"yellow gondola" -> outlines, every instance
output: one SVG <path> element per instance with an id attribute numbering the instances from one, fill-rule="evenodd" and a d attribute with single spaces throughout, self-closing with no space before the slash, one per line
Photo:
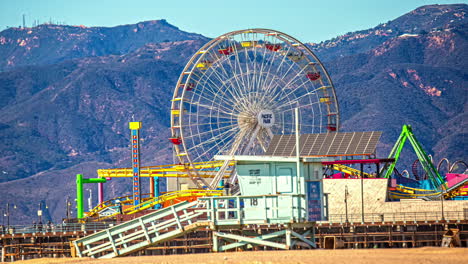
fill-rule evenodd
<path id="1" fill-rule="evenodd" d="M 196 68 L 200 69 L 201 70 L 207 70 L 212 64 L 212 62 L 210 61 L 201 61 L 203 62 L 199 62 L 196 66 Z"/>

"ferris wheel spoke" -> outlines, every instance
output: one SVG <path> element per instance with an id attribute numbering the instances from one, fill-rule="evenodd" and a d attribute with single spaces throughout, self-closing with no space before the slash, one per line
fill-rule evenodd
<path id="1" fill-rule="evenodd" d="M 293 100 L 290 100 L 289 103 L 285 103 L 285 104 L 289 104 L 294 103 L 299 101 L 297 100 L 304 98 L 306 96 L 314 95 L 317 96 L 317 91 L 320 89 L 318 88 L 313 90 L 312 90 L 302 95 L 297 97 Z M 278 104 L 283 104 L 283 101 L 288 99 L 287 98 L 296 91 L 293 90 L 288 93 L 284 94 L 280 100 L 279 98 Z"/>
<path id="2" fill-rule="evenodd" d="M 297 108 L 301 109 L 302 108 L 306 108 L 307 106 L 311 106 L 315 105 L 320 104 L 319 100 L 318 102 L 312 102 L 308 104 L 303 105 L 299 105 L 295 107 L 293 107 L 295 103 L 296 102 L 292 103 L 293 102 L 286 104 L 282 105 L 278 108 L 276 109 L 277 113 L 281 113 L 292 110 L 297 107 Z M 288 106 L 292 106 L 291 107 L 286 109 L 284 108 Z"/>
<path id="3" fill-rule="evenodd" d="M 265 130 L 270 137 L 271 138 L 273 138 L 274 135 L 270 128 L 265 128 Z"/>
<path id="4" fill-rule="evenodd" d="M 300 95 L 294 95 L 293 92 L 286 93 L 280 94 L 276 97 L 271 99 L 272 103 L 274 100 L 276 103 L 276 105 L 280 106 L 294 104 L 299 104 L 301 100 L 307 96 L 315 96 L 317 95 L 315 91 L 310 91 Z"/>
<path id="5" fill-rule="evenodd" d="M 240 88 L 240 86 L 238 78 L 236 74 L 232 75 L 228 73 L 224 66 L 227 63 L 222 63 L 224 62 L 228 62 L 229 66 L 231 69 L 233 68 L 229 58 L 231 57 L 220 58 L 218 55 L 214 55 L 215 58 L 217 58 L 217 64 L 219 64 L 223 72 L 225 77 L 226 77 L 225 80 L 230 80 L 228 79 L 234 78 L 235 82 L 230 82 L 234 85 L 232 85 L 233 89 L 237 89 L 239 92 Z M 239 96 L 239 93 L 236 94 Z"/>
<path id="6" fill-rule="evenodd" d="M 275 52 L 277 53 L 274 53 L 271 59 L 272 62 L 268 63 L 270 64 L 269 68 L 267 72 L 270 73 L 271 71 L 271 67 L 273 66 L 275 59 L 275 58 L 279 57 L 281 53 L 279 52 Z M 288 51 L 289 53 L 290 48 L 288 45 L 288 49 L 286 52 L 283 56 L 280 63 L 279 64 L 276 70 L 276 74 L 277 74 L 283 64 L 286 59 L 286 55 Z M 275 79 L 276 78 L 272 78 L 268 85 L 264 85 L 266 84 L 266 78 L 265 81 L 262 85 L 262 87 L 271 87 L 271 84 Z"/>
<path id="7" fill-rule="evenodd" d="M 227 124 L 232 124 L 232 121 L 226 121 L 222 122 L 216 122 L 204 123 L 200 123 L 187 125 L 184 127 L 195 126 L 199 126 L 212 125 Z"/>
<path id="8" fill-rule="evenodd" d="M 250 72 L 249 67 L 249 62 L 250 58 L 249 53 L 249 48 L 246 48 L 242 51 L 244 51 L 245 61 L 245 73 L 249 73 Z M 247 94 L 251 91 L 251 85 L 249 75 L 246 74 L 245 77 L 246 75 L 247 88 L 246 86 Z M 251 41 L 254 42 L 255 40 L 253 37 Z M 244 41 L 246 41 L 245 38 Z M 254 45 L 253 42 L 252 45 Z"/>
<path id="9" fill-rule="evenodd" d="M 216 138 L 221 137 L 220 135 L 225 135 L 230 132 L 233 131 L 237 130 L 238 128 L 234 126 L 225 126 L 225 127 L 217 129 L 213 129 L 209 131 L 194 133 L 188 136 L 185 136 L 184 139 L 191 139 L 193 144 L 193 146 L 196 146 L 202 144 L 201 141 L 205 142 L 203 143 L 208 143 L 207 141 L 203 141 L 207 136 L 209 141 L 210 140 L 216 137 L 210 137 L 211 136 L 209 135 L 214 133 L 212 132 L 223 131 L 225 132 L 220 132 L 219 134 Z M 194 147 L 193 147 L 189 149 L 193 149 Z"/>
<path id="10" fill-rule="evenodd" d="M 210 67 L 211 71 L 210 70 L 209 74 L 205 73 L 201 76 L 205 76 L 204 81 L 205 82 L 201 84 L 203 88 L 207 88 L 213 95 L 217 96 L 221 90 L 224 96 L 227 93 L 234 97 L 238 97 L 241 96 L 237 93 L 235 94 L 231 92 L 236 92 L 235 87 L 231 87 L 234 89 L 226 89 L 229 87 L 224 87 L 225 83 L 225 80 L 220 76 L 219 75 L 217 71 L 213 69 L 215 67 Z M 216 84 L 215 80 L 219 82 L 220 84 Z M 235 74 L 234 77 L 236 78 Z M 222 86 L 220 86 L 221 83 Z M 210 85 L 207 84 L 209 83 Z"/>
<path id="11" fill-rule="evenodd" d="M 218 135 L 217 139 L 220 139 L 220 142 L 223 142 L 231 137 L 232 137 L 228 142 L 223 145 L 227 145 L 231 146 L 232 145 L 228 143 L 231 142 L 235 136 L 235 131 L 231 131 L 230 134 L 223 136 L 225 137 L 219 137 Z M 211 147 L 199 155 L 202 156 L 203 156 L 212 151 L 217 147 L 219 146 L 219 141 L 218 143 L 215 139 L 211 139 L 210 142 L 217 142 L 216 144 Z M 199 146 L 195 146 L 198 147 L 199 149 Z M 206 144 L 206 143 L 207 142 L 203 143 Z M 202 149 L 204 150 L 204 148 Z"/>
<path id="12" fill-rule="evenodd" d="M 264 143 L 264 139 L 260 136 L 262 135 L 258 135 L 257 138 L 258 141 L 263 151 L 266 152 L 267 150 L 267 145 L 265 141 Z M 273 135 L 270 138 L 270 140 L 273 136 Z"/>
<path id="13" fill-rule="evenodd" d="M 235 100 L 242 97 L 242 91 L 237 87 L 232 85 L 228 87 L 224 87 L 226 89 L 222 89 L 223 87 L 219 87 L 214 81 L 208 78 L 207 81 L 209 80 L 213 85 L 217 87 L 216 91 L 221 91 L 223 95 L 223 96 L 228 92 L 233 98 Z M 217 81 L 218 80 L 224 84 L 224 81 L 222 81 L 220 76 L 218 76 L 216 71 L 213 70 L 213 76 L 217 77 Z M 217 96 L 219 94 L 217 93 L 213 93 Z M 238 76 L 234 75 L 235 78 L 238 78 L 236 77 Z"/>
<path id="14" fill-rule="evenodd" d="M 199 106 L 201 107 L 212 110 L 217 111 L 230 116 L 236 116 L 236 114 L 229 112 L 227 112 L 231 110 L 223 107 L 215 107 L 212 105 L 210 105 L 212 106 L 199 103 L 193 102 L 189 104 Z"/>
<path id="15" fill-rule="evenodd" d="M 207 131 L 194 134 L 196 133 L 194 133 L 188 136 L 184 136 L 184 138 L 192 138 L 199 137 L 203 135 L 208 135 L 213 132 L 224 130 L 229 128 L 229 131 L 234 129 L 238 129 L 238 128 L 237 124 L 233 125 L 225 126 L 224 127 L 211 130 L 212 131 Z M 189 128 L 194 126 L 190 126 L 186 125 L 188 126 L 184 126 L 184 128 Z"/>
<path id="16" fill-rule="evenodd" d="M 256 125 L 255 129 L 251 132 L 250 136 L 249 136 L 250 138 L 248 143 L 244 149 L 242 154 L 244 155 L 248 153 L 245 153 L 251 148 L 254 142 L 254 141 L 257 137 L 257 135 L 261 128 L 260 125 Z"/>
<path id="17" fill-rule="evenodd" d="M 240 78 L 240 77 L 235 70 L 238 66 L 237 67 L 236 62 L 232 63 L 230 58 L 236 55 L 231 55 L 227 61 L 228 62 L 231 69 L 235 69 L 234 70 L 233 76 L 236 84 L 235 88 L 238 90 L 238 94 L 246 93 L 244 92 L 246 91 L 241 88 L 246 86 L 242 78 Z M 234 47 L 231 49 L 235 49 Z M 235 57 L 234 59 L 236 60 Z"/>
<path id="18" fill-rule="evenodd" d="M 212 145 L 213 142 L 215 144 L 212 146 L 216 146 L 220 143 L 231 137 L 237 133 L 237 131 L 235 130 L 231 130 L 229 131 L 225 131 L 227 132 L 223 133 L 223 136 L 217 136 L 204 141 L 196 146 L 198 148 L 202 147 L 203 146 L 208 146 Z M 211 149 L 212 148 L 208 149 L 211 150 Z"/>
<path id="19" fill-rule="evenodd" d="M 212 119 L 217 119 L 225 120 L 223 119 L 232 120 L 232 116 L 220 116 L 216 114 L 217 115 L 207 115 L 196 113 L 186 113 L 183 115 L 192 116 L 197 116 L 204 117 Z M 226 121 L 221 121 L 224 122 L 228 122 Z"/>
<path id="20" fill-rule="evenodd" d="M 207 140 L 198 142 L 193 141 L 193 145 L 192 147 L 188 149 L 188 151 L 193 152 L 197 152 L 199 156 L 203 156 L 211 151 L 215 150 L 215 148 L 218 148 L 218 151 L 224 144 L 223 143 L 238 132 L 234 130 L 232 130 L 227 133 L 223 133 L 223 137 L 218 137 L 215 139 L 211 138 Z"/>
<path id="21" fill-rule="evenodd" d="M 208 97 L 200 92 L 194 92 L 191 98 L 191 101 L 195 101 L 200 102 L 201 100 L 205 100 L 211 103 L 212 105 L 217 104 L 221 105 L 222 104 L 226 105 L 231 104 L 225 98 L 220 96 L 217 94 L 212 94 L 212 96 L 210 97 Z"/>
<path id="22" fill-rule="evenodd" d="M 200 83 L 201 86 L 203 87 L 200 92 L 201 94 L 205 89 L 208 91 L 214 96 L 219 96 L 219 92 L 221 91 L 223 95 L 223 97 L 226 93 L 227 92 L 231 94 L 231 96 L 236 97 L 239 95 L 232 94 L 231 89 L 223 89 L 223 86 L 219 86 L 219 85 L 215 83 L 215 81 L 211 78 L 209 78 L 213 75 L 211 74 L 209 75 L 208 75 L 204 83 Z M 199 91 L 195 91 L 196 94 Z"/>
<path id="23" fill-rule="evenodd" d="M 233 68 L 235 71 L 234 75 L 239 76 L 240 81 L 241 79 L 242 84 L 239 88 L 241 91 L 242 89 L 242 94 L 247 94 L 247 90 L 248 84 L 244 74 L 244 69 L 243 71 L 242 66 L 239 57 L 240 52 L 239 51 L 236 45 L 232 46 L 234 47 L 235 51 L 233 55 L 235 61 L 234 63 L 235 67 Z"/>
<path id="24" fill-rule="evenodd" d="M 233 109 L 226 108 L 232 103 L 220 98 L 215 99 L 213 99 L 218 101 L 216 102 L 207 98 L 201 97 L 199 97 L 198 100 L 192 100 L 190 104 L 189 102 L 190 107 L 189 112 L 202 112 L 207 111 L 211 114 L 214 112 L 223 114 L 226 116 L 231 116 L 231 117 L 236 115 L 233 111 Z M 201 102 L 201 100 L 206 101 L 205 103 Z M 195 106 L 198 108 L 193 107 Z"/>

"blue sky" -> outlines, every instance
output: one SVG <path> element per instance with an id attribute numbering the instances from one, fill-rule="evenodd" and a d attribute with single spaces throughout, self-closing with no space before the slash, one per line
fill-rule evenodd
<path id="1" fill-rule="evenodd" d="M 370 28 L 393 19 L 422 5 L 435 4 L 468 3 L 467 1 L 431 0 L 290 0 L 216 0 L 118 0 L 0 0 L 0 31 L 9 26 L 18 26 L 22 24 L 22 14 L 26 14 L 26 25 L 30 27 L 34 19 L 44 22 L 51 20 L 72 25 L 99 26 L 113 26 L 125 24 L 131 24 L 147 20 L 164 19 L 183 30 L 202 34 L 209 37 L 214 37 L 233 30 L 256 27 L 269 28 L 285 32 L 304 42 L 317 42 L 329 39 L 347 32 Z"/>

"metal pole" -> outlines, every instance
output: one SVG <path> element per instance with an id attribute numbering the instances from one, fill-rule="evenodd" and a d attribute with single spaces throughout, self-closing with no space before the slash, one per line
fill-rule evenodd
<path id="1" fill-rule="evenodd" d="M 38 215 L 39 218 L 37 219 L 39 220 L 38 224 L 42 223 L 42 200 L 39 204 Z"/>
<path id="2" fill-rule="evenodd" d="M 346 219 L 346 223 L 349 223 L 348 214 L 348 209 L 347 198 L 349 193 L 348 192 L 348 188 L 346 184 L 345 189 L 345 211 Z"/>
<path id="3" fill-rule="evenodd" d="M 155 182 L 154 177 L 150 177 L 150 197 L 154 198 L 155 196 Z"/>
<path id="4" fill-rule="evenodd" d="M 363 187 L 364 189 L 363 180 L 363 176 L 364 178 L 363 171 L 363 163 L 360 164 L 361 174 L 361 201 L 362 205 L 361 206 L 361 220 L 363 224 L 364 222 L 364 192 Z"/>
<path id="5" fill-rule="evenodd" d="M 154 181 L 154 188 L 155 194 L 154 192 L 155 197 L 159 197 L 160 196 L 159 185 L 159 177 L 153 177 Z M 160 209 L 162 205 L 161 204 L 157 204 L 155 207 L 155 209 Z"/>
<path id="6" fill-rule="evenodd" d="M 92 189 L 86 189 L 89 191 L 88 204 L 88 211 L 91 211 L 93 209 L 92 206 Z"/>
<path id="7" fill-rule="evenodd" d="M 443 193 L 444 195 L 443 189 L 441 189 L 441 211 L 442 215 L 441 220 L 444 221 L 445 221 L 444 212 L 444 197 Z"/>
<path id="8" fill-rule="evenodd" d="M 70 217 L 70 196 L 67 196 L 66 203 L 66 215 L 67 221 Z"/>
<path id="9" fill-rule="evenodd" d="M 7 230 L 9 230 L 9 218 L 10 214 L 9 207 L 9 203 L 7 203 L 7 213 L 6 211 L 7 217 Z"/>
<path id="10" fill-rule="evenodd" d="M 299 119 L 299 109 L 297 106 L 295 109 L 295 118 L 296 146 L 297 167 L 297 185 L 296 183 L 297 193 L 300 194 L 301 194 L 300 187 L 301 187 L 300 182 L 300 148 L 299 144 L 300 140 L 299 139 L 300 135 Z"/>

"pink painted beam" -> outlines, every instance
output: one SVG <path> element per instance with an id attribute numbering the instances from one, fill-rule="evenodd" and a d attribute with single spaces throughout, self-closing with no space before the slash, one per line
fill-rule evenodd
<path id="1" fill-rule="evenodd" d="M 104 191 L 103 184 L 105 183 L 100 183 L 102 182 L 98 183 L 98 204 L 99 204 L 103 203 L 104 199 Z"/>
<path id="2" fill-rule="evenodd" d="M 361 160 L 344 160 L 326 161 L 322 162 L 323 165 L 344 164 L 376 164 L 381 163 L 392 162 L 395 160 L 393 159 L 363 159 Z"/>

